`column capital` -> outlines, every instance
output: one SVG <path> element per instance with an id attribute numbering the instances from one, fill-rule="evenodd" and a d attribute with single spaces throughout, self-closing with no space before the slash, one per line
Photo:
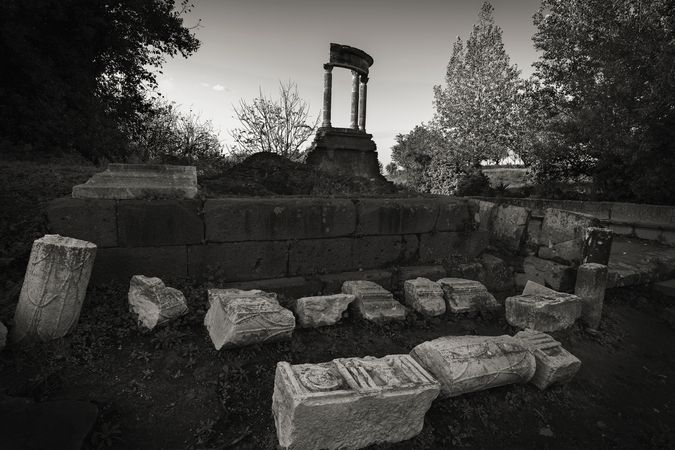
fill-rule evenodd
<path id="1" fill-rule="evenodd" d="M 327 63 L 323 65 L 323 69 L 324 68 L 326 72 L 331 72 L 334 66 L 330 64 Z"/>
<path id="2" fill-rule="evenodd" d="M 360 75 L 360 82 L 364 84 L 367 84 L 369 79 L 367 75 L 362 75 L 364 74 Z"/>

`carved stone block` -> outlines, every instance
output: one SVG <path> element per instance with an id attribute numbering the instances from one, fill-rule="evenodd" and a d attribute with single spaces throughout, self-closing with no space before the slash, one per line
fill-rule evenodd
<path id="1" fill-rule="evenodd" d="M 97 249 L 96 245 L 90 242 L 57 235 L 47 235 L 34 241 L 14 319 L 13 337 L 16 342 L 28 337 L 35 337 L 43 341 L 60 338 L 66 335 L 77 323 L 91 273 Z"/>
<path id="2" fill-rule="evenodd" d="M 129 310 L 136 319 L 140 327 L 150 330 L 171 320 L 187 313 L 188 309 L 183 293 L 177 289 L 165 286 L 161 279 L 154 277 L 146 277 L 142 275 L 136 275 L 132 277 L 128 294 Z"/>
<path id="3" fill-rule="evenodd" d="M 575 289 L 575 294 L 581 299 L 582 305 L 582 310 L 581 317 L 588 327 L 593 329 L 597 329 L 600 323 L 608 277 L 608 266 L 596 263 L 587 263 L 582 265 L 578 268 Z"/>
<path id="4" fill-rule="evenodd" d="M 500 386 L 516 383 L 526 383 L 533 377 L 536 368 L 535 357 L 516 339 L 506 335 L 502 336 L 448 336 L 425 342 L 415 347 L 410 354 L 423 367 L 441 382 L 441 395 L 451 397 Z"/>
<path id="5" fill-rule="evenodd" d="M 404 293 L 406 303 L 419 313 L 426 316 L 436 316 L 444 314 L 446 311 L 445 301 L 443 297 L 443 290 L 440 284 L 425 278 L 418 277 L 412 280 L 406 280 L 404 283 Z"/>
<path id="6" fill-rule="evenodd" d="M 519 339 L 523 345 L 530 351 L 535 358 L 536 362 L 536 370 L 534 375 L 530 382 L 542 390 L 553 384 L 563 384 L 569 382 L 575 375 L 578 371 L 581 365 L 581 361 L 562 347 L 560 343 L 547 334 L 537 331 L 529 329 L 518 333 L 513 337 Z"/>
<path id="7" fill-rule="evenodd" d="M 522 329 L 532 329 L 547 332 L 556 331 L 567 328 L 573 324 L 581 315 L 582 305 L 580 298 L 575 295 L 564 293 L 550 294 L 522 295 L 507 298 L 505 302 L 506 319 L 509 324 Z"/>
<path id="8" fill-rule="evenodd" d="M 342 292 L 346 294 L 355 295 L 355 300 L 350 304 L 353 310 L 356 315 L 364 319 L 372 321 L 404 320 L 406 314 L 405 307 L 400 303 L 394 299 L 392 294 L 374 282 L 363 280 L 351 280 L 343 283 L 342 288 Z"/>
<path id="9" fill-rule="evenodd" d="M 352 295 L 346 294 L 334 294 L 336 295 L 303 297 L 296 300 L 294 305 L 294 309 L 301 327 L 317 327 L 327 325 L 333 325 L 339 321 L 349 305 L 356 298 Z"/>
<path id="10" fill-rule="evenodd" d="M 215 348 L 219 350 L 223 347 L 237 347 L 254 344 L 271 342 L 290 338 L 295 326 L 295 319 L 291 311 L 280 306 L 274 293 L 268 293 L 257 290 L 244 291 L 237 289 L 208 289 L 209 307 L 204 322 Z"/>
<path id="11" fill-rule="evenodd" d="M 439 393 L 439 383 L 408 355 L 392 355 L 381 358 L 341 358 L 326 363 L 292 365 L 286 362 L 278 362 L 276 372 L 272 407 L 280 447 L 286 449 L 324 449 L 361 448 L 376 443 L 397 442 L 412 438 L 422 430 L 425 413 Z"/>
<path id="12" fill-rule="evenodd" d="M 444 278 L 438 281 L 442 288 L 448 308 L 453 313 L 475 312 L 483 310 L 492 310 L 497 309 L 499 305 L 493 295 L 489 293 L 487 289 L 482 283 L 472 280 L 457 278 Z"/>

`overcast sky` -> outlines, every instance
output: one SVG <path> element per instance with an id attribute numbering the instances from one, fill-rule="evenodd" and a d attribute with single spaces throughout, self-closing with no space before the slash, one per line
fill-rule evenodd
<path id="1" fill-rule="evenodd" d="M 266 94 L 276 96 L 279 82 L 291 80 L 297 83 L 300 94 L 307 101 L 314 116 L 320 114 L 323 85 L 323 63 L 328 61 L 329 43 L 334 42 L 361 48 L 374 58 L 368 85 L 367 128 L 377 145 L 380 161 L 386 165 L 389 161 L 395 134 L 408 132 L 417 124 L 430 121 L 433 114 L 433 85 L 442 83 L 453 43 L 459 35 L 465 40 L 476 21 L 482 0 L 197 0 L 195 8 L 186 18 L 185 26 L 194 26 L 202 19 L 195 32 L 201 43 L 201 48 L 189 58 L 168 59 L 158 78 L 160 90 L 167 99 L 212 121 L 225 144 L 233 142 L 228 131 L 237 126 L 232 107 L 242 99 L 250 100 L 257 96 L 260 88 Z M 530 40 L 535 30 L 531 18 L 539 6 L 540 0 L 493 0 L 495 21 L 502 29 L 506 51 L 525 76 L 532 74 L 531 64 L 538 58 Z M 348 127 L 351 75 L 347 70 L 333 69 L 333 126 Z"/>

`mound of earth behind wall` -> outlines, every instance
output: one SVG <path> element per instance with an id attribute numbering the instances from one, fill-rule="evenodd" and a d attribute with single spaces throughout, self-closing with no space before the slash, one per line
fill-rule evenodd
<path id="1" fill-rule="evenodd" d="M 393 184 L 381 178 L 368 178 L 351 176 L 350 174 L 325 172 L 305 164 L 291 161 L 281 156 L 268 152 L 262 152 L 250 156 L 240 163 L 220 174 L 199 178 L 204 194 L 208 197 L 223 195 L 245 195 L 264 196 L 287 195 L 314 195 L 318 196 L 359 194 L 364 195 L 383 195 L 401 193 Z"/>

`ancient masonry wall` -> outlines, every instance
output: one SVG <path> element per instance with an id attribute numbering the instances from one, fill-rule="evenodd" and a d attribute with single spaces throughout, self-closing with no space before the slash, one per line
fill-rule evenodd
<path id="1" fill-rule="evenodd" d="M 491 202 L 509 204 L 524 207 L 531 210 L 531 220 L 534 226 L 543 220 L 543 211 L 547 208 L 552 208 L 576 212 L 591 215 L 599 219 L 602 224 L 612 229 L 616 235 L 634 236 L 643 239 L 659 241 L 669 245 L 675 245 L 675 206 L 652 205 L 614 202 L 599 202 L 519 198 L 474 197 L 474 198 Z"/>
<path id="2" fill-rule="evenodd" d="M 51 232 L 93 242 L 99 247 L 92 275 L 93 284 L 117 280 L 127 281 L 134 275 L 159 276 L 163 278 L 190 278 L 201 281 L 214 277 L 219 280 L 238 282 L 251 280 L 280 279 L 312 278 L 316 275 L 424 264 L 444 264 L 460 255 L 471 258 L 480 254 L 488 243 L 488 232 L 476 230 L 474 206 L 467 200 L 439 196 L 431 198 L 233 198 L 198 200 L 112 200 L 63 198 L 53 201 L 47 210 Z"/>

